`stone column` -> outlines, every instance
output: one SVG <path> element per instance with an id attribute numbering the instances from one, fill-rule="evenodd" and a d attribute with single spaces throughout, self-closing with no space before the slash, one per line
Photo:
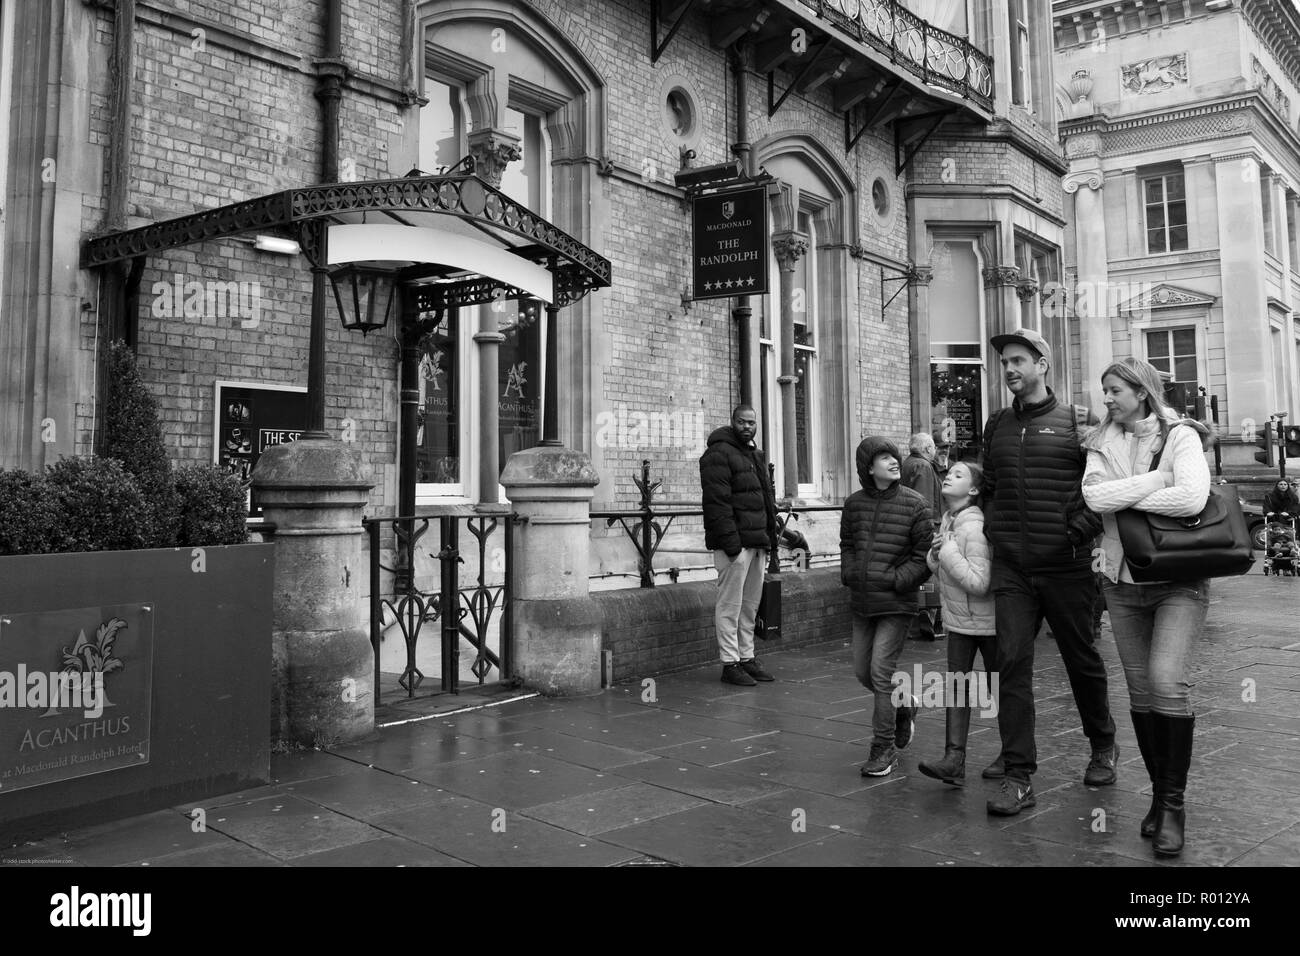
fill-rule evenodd
<path id="1" fill-rule="evenodd" d="M 497 503 L 499 496 L 499 399 L 496 391 L 499 385 L 499 347 L 506 337 L 499 331 L 497 310 L 494 303 L 478 307 L 478 331 L 472 336 L 478 351 L 479 386 L 478 469 L 478 502 L 483 503 Z M 476 175 L 494 187 L 499 187 L 506 165 L 521 158 L 520 138 L 493 128 L 485 128 L 468 134 L 468 150 L 474 159 Z"/>
<path id="2" fill-rule="evenodd" d="M 1295 265 L 1292 260 L 1288 236 L 1290 218 L 1292 214 L 1286 183 L 1280 174 L 1275 173 L 1270 176 L 1275 233 L 1275 248 L 1282 267 L 1280 298 L 1286 309 L 1282 338 L 1282 364 L 1286 380 L 1279 398 L 1279 408 L 1289 411 L 1289 421 L 1296 422 L 1297 408 L 1300 403 L 1300 368 L 1297 368 L 1293 319 L 1296 308 L 1290 278 L 1291 270 Z"/>
<path id="3" fill-rule="evenodd" d="M 933 279 L 933 267 L 927 265 L 912 267 L 908 285 L 909 323 L 913 331 L 913 345 L 911 358 L 913 363 L 913 406 L 912 411 L 913 431 L 934 431 L 935 425 L 931 418 L 931 410 L 933 406 L 931 368 L 932 341 L 928 297 L 929 284 Z"/>
<path id="4" fill-rule="evenodd" d="M 368 564 L 363 555 L 362 514 L 372 483 L 359 454 L 349 446 L 331 439 L 304 439 L 271 447 L 260 456 L 252 484 L 268 521 L 274 525 L 275 561 L 272 700 L 272 732 L 278 740 L 319 745 L 352 741 L 370 734 L 374 727 L 374 669 L 365 602 Z"/>
<path id="5" fill-rule="evenodd" d="M 795 263 L 808 249 L 808 236 L 792 230 L 773 235 L 772 243 L 778 261 L 780 296 L 780 369 L 777 381 L 780 387 L 782 410 L 782 433 L 783 497 L 794 498 L 798 496 L 798 475 L 795 384 L 797 380 L 794 359 L 794 321 L 793 308 Z"/>
<path id="6" fill-rule="evenodd" d="M 1108 301 L 1108 256 L 1104 208 L 1101 192 L 1105 180 L 1099 169 L 1068 174 L 1063 184 L 1063 191 L 1074 196 L 1074 213 L 1077 277 L 1075 294 L 1069 296 L 1078 325 L 1080 338 L 1080 367 L 1082 403 L 1092 409 L 1102 408 L 1101 373 L 1110 363 L 1114 354 Z M 1063 357 L 1066 353 L 1062 343 L 1050 343 Z M 1057 380 L 1062 381 L 1067 369 L 1058 371 Z"/>
<path id="7" fill-rule="evenodd" d="M 1219 225 L 1218 244 L 1220 251 L 1227 403 L 1220 416 L 1233 432 L 1239 431 L 1242 421 L 1249 417 L 1260 423 L 1267 422 L 1271 413 L 1280 410 L 1272 383 L 1273 364 L 1264 270 L 1263 223 L 1258 159 L 1252 154 L 1237 153 L 1215 158 Z"/>
<path id="8" fill-rule="evenodd" d="M 512 611 L 515 673 L 526 686 L 550 696 L 583 696 L 601 692 L 602 613 L 588 591 L 588 556 L 590 552 L 590 504 L 598 479 L 587 454 L 557 446 L 539 446 L 511 455 L 501 479 L 515 514 L 521 519 L 514 532 Z"/>

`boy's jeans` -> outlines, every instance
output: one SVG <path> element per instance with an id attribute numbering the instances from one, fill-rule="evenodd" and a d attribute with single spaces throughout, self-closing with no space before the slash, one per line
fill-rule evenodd
<path id="1" fill-rule="evenodd" d="M 873 736 L 876 743 L 893 745 L 895 736 L 896 712 L 892 699 L 893 686 L 892 681 L 911 621 L 912 615 L 889 615 L 866 618 L 854 614 L 852 622 L 852 646 L 855 675 L 861 684 L 874 693 Z"/>

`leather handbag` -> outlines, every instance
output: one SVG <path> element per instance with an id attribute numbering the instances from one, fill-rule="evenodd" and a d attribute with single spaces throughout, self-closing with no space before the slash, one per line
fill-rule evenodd
<path id="1" fill-rule="evenodd" d="M 1252 541 L 1237 497 L 1212 484 L 1205 507 L 1197 516 L 1174 517 L 1128 508 L 1115 513 L 1124 555 L 1131 576 L 1136 583 L 1178 582 L 1239 575 L 1248 572 L 1253 564 Z M 1152 460 L 1150 471 L 1157 470 L 1164 444 Z"/>
<path id="2" fill-rule="evenodd" d="M 754 634 L 756 638 L 763 640 L 776 640 L 780 638 L 782 623 L 781 574 L 768 572 L 765 576 L 760 603 L 757 611 Z"/>

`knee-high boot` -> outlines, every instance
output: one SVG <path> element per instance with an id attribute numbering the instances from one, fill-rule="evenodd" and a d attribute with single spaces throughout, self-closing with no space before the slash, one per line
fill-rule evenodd
<path id="1" fill-rule="evenodd" d="M 1152 712 L 1154 735 L 1159 765 L 1157 828 L 1153 840 L 1154 853 L 1161 856 L 1175 856 L 1181 853 L 1184 845 L 1185 818 L 1184 797 L 1193 744 L 1194 716 L 1170 716 Z"/>
<path id="2" fill-rule="evenodd" d="M 1140 825 L 1140 833 L 1143 838 L 1151 838 L 1155 836 L 1158 812 L 1159 770 L 1158 752 L 1156 748 L 1151 713 L 1147 712 L 1130 711 L 1131 716 L 1140 751 L 1153 788 L 1152 802 L 1149 810 Z"/>
<path id="3" fill-rule="evenodd" d="M 964 786 L 964 770 L 966 745 L 971 712 L 971 708 L 950 706 L 946 710 L 946 732 L 945 749 L 943 759 L 937 763 L 920 762 L 917 767 L 923 774 L 955 786 Z"/>

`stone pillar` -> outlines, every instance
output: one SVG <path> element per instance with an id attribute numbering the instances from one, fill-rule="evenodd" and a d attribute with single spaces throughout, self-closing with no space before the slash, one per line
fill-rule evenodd
<path id="1" fill-rule="evenodd" d="M 260 456 L 252 484 L 268 521 L 275 525 L 276 563 L 274 593 L 272 707 L 273 733 L 277 739 L 307 744 L 332 744 L 360 739 L 374 729 L 374 675 L 365 600 L 368 564 L 363 555 L 362 513 L 372 484 L 359 454 L 349 446 L 330 439 L 303 439 L 271 447 Z"/>
<path id="2" fill-rule="evenodd" d="M 780 390 L 782 409 L 782 433 L 783 497 L 794 499 L 798 496 L 798 476 L 795 384 L 797 380 L 794 359 L 794 320 L 793 309 L 795 264 L 808 248 L 808 235 L 792 231 L 775 234 L 772 241 L 778 264 L 780 296 L 780 368 L 777 380 Z"/>
<path id="3" fill-rule="evenodd" d="M 931 265 L 913 267 L 908 285 L 909 323 L 912 330 L 912 354 L 913 370 L 912 409 L 913 431 L 933 431 L 937 424 L 932 421 L 932 387 L 931 368 L 932 342 L 929 306 L 929 285 L 933 279 L 934 271 Z"/>
<path id="4" fill-rule="evenodd" d="M 1063 191 L 1074 196 L 1074 215 L 1077 276 L 1075 295 L 1070 296 L 1080 335 L 1080 386 L 1083 404 L 1092 409 L 1103 408 L 1100 375 L 1111 362 L 1114 353 L 1109 310 L 1108 277 L 1108 256 L 1105 217 L 1101 192 L 1104 180 L 1100 169 L 1069 174 L 1063 184 Z M 1063 357 L 1066 353 L 1062 343 L 1050 343 Z M 1061 369 L 1056 380 L 1061 381 L 1068 370 Z"/>
<path id="5" fill-rule="evenodd" d="M 493 303 L 478 307 L 478 329 L 472 338 L 477 347 L 479 381 L 478 474 L 478 502 L 483 503 L 497 503 L 500 471 L 499 450 L 499 348 L 505 337 L 499 330 L 497 305 Z M 507 165 L 522 158 L 520 138 L 492 127 L 470 132 L 467 138 L 469 153 L 474 159 L 476 175 L 494 187 L 499 187 Z"/>
<path id="6" fill-rule="evenodd" d="M 1282 365 L 1286 381 L 1279 399 L 1279 408 L 1289 411 L 1289 421 L 1296 422 L 1297 408 L 1300 403 L 1300 368 L 1297 368 L 1293 319 L 1296 309 L 1290 276 L 1295 264 L 1292 260 L 1288 236 L 1290 218 L 1292 214 L 1286 183 L 1280 174 L 1273 173 L 1270 179 L 1273 190 L 1271 199 L 1274 211 L 1275 246 L 1282 268 L 1280 298 L 1286 309 L 1282 338 Z"/>
<path id="7" fill-rule="evenodd" d="M 1227 403 L 1220 416 L 1233 432 L 1239 432 L 1243 420 L 1249 417 L 1262 424 L 1279 408 L 1272 383 L 1273 362 L 1264 274 L 1263 222 L 1258 159 L 1252 154 L 1237 153 L 1215 158 L 1219 225 L 1218 244 L 1220 251 Z"/>
<path id="8" fill-rule="evenodd" d="M 515 675 L 528 687 L 550 696 L 582 696 L 601 692 L 602 613 L 588 591 L 588 556 L 590 552 L 590 503 L 599 480 L 587 454 L 557 446 L 539 446 L 511 455 L 501 479 L 515 514 L 522 519 L 514 530 L 512 621 L 514 632 Z"/>

